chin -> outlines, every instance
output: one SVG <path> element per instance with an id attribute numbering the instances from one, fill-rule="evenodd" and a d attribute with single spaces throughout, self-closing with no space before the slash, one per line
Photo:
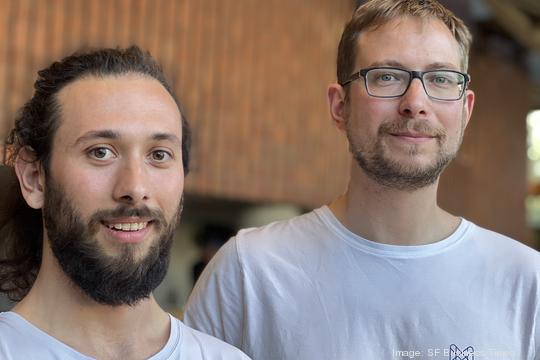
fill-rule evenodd
<path id="1" fill-rule="evenodd" d="M 106 257 L 112 260 L 118 260 L 128 255 L 133 259 L 136 264 L 143 260 L 148 253 L 151 246 L 151 242 L 147 241 L 143 243 L 130 244 L 122 243 L 101 243 L 101 249 Z"/>
<path id="2" fill-rule="evenodd" d="M 411 154 L 395 155 L 391 156 L 387 156 L 386 159 L 388 163 L 394 164 L 403 169 L 409 170 L 413 172 L 418 171 L 424 171 L 437 166 L 438 160 L 432 156 L 420 154 L 410 155 Z"/>

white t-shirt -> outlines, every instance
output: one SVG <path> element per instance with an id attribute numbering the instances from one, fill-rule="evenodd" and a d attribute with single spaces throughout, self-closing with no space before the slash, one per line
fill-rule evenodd
<path id="1" fill-rule="evenodd" d="M 359 237 L 344 227 L 326 206 L 304 215 L 256 229 L 242 230 L 222 248 L 203 273 L 188 301 L 185 314 L 186 324 L 237 346 L 254 359 L 261 360 L 354 360 L 358 359 L 381 360 L 430 359 L 437 360 L 473 360 L 491 359 L 540 360 L 540 253 L 514 240 L 479 227 L 463 219 L 457 230 L 449 237 L 433 244 L 418 246 L 399 246 L 376 243 Z"/>
<path id="2" fill-rule="evenodd" d="M 0 313 L 0 360 L 91 360 L 94 359 L 82 354 L 39 329 L 14 312 Z M 171 320 L 170 336 L 164 348 L 149 359 L 153 360 L 250 360 L 241 351 L 217 339 L 190 328 L 174 317 L 170 316 Z"/>

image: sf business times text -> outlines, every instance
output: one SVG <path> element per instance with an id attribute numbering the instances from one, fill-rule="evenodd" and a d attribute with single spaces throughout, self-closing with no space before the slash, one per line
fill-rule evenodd
<path id="1" fill-rule="evenodd" d="M 396 349 L 392 350 L 392 359 L 436 359 L 459 360 L 478 360 L 482 359 L 505 360 L 518 360 L 517 356 L 514 352 L 500 349 L 493 349 L 481 350 L 475 349 L 471 346 L 467 346 L 460 348 L 453 344 L 448 347 L 440 348 L 414 349 Z"/>

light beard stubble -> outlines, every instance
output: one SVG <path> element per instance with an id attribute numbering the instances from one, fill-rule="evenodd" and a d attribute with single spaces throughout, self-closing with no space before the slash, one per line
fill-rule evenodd
<path id="1" fill-rule="evenodd" d="M 411 192 L 426 187 L 435 183 L 444 169 L 456 156 L 463 139 L 465 124 L 465 110 L 462 110 L 461 127 L 458 141 L 454 149 L 445 149 L 447 135 L 444 130 L 431 127 L 424 122 L 411 119 L 407 121 L 382 123 L 378 130 L 377 138 L 370 150 L 364 149 L 355 141 L 348 120 L 346 133 L 349 143 L 349 147 L 354 159 L 367 176 L 379 184 L 393 189 Z M 434 163 L 423 168 L 408 166 L 390 158 L 384 154 L 384 149 L 381 138 L 400 131 L 411 130 L 436 137 L 438 145 L 438 151 Z M 417 146 L 412 146 L 408 155 L 412 157 L 418 154 Z"/>
<path id="2" fill-rule="evenodd" d="M 45 228 L 47 232 L 51 249 L 61 268 L 71 281 L 85 294 L 98 303 L 111 306 L 126 305 L 132 306 L 149 297 L 153 290 L 161 283 L 167 272 L 174 233 L 182 210 L 183 196 L 175 214 L 168 224 L 161 212 L 144 207 L 136 208 L 120 206 L 113 210 L 101 210 L 94 213 L 85 225 L 78 212 L 60 187 L 53 181 L 47 180 L 43 213 Z M 136 261 L 132 244 L 121 244 L 121 252 L 114 257 L 105 254 L 95 236 L 98 232 L 103 219 L 113 217 L 128 217 L 130 216 L 148 217 L 154 219 L 152 225 L 157 229 L 158 237 L 141 260 Z"/>

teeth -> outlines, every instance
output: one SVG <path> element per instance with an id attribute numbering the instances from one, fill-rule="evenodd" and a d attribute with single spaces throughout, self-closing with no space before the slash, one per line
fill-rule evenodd
<path id="1" fill-rule="evenodd" d="M 149 224 L 146 222 L 142 222 L 138 223 L 126 223 L 108 224 L 107 226 L 112 229 L 124 231 L 138 231 L 143 229 Z"/>

